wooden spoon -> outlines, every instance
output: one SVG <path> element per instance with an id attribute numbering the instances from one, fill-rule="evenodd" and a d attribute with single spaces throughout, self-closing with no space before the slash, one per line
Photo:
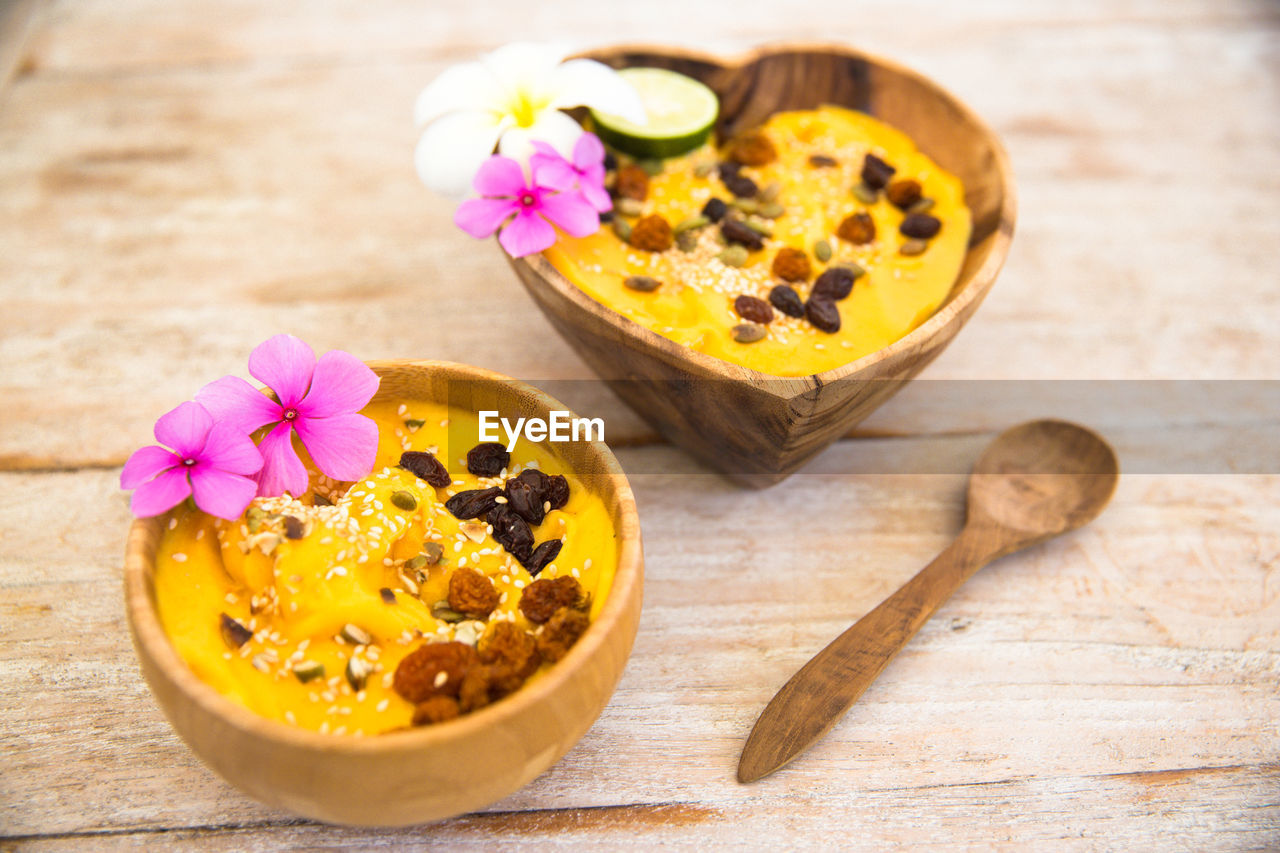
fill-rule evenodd
<path id="1" fill-rule="evenodd" d="M 1000 434 L 977 461 L 969 482 L 966 524 L 958 537 L 916 576 L 828 645 L 791 678 L 764 710 L 744 746 L 737 774 L 740 782 L 752 782 L 777 770 L 817 741 L 835 724 L 931 615 L 977 570 L 993 560 L 1083 526 L 1098 515 L 1112 497 L 1120 470 L 1113 450 L 1101 437 L 1086 428 L 1062 421 L 1042 420 L 1021 424 Z"/>

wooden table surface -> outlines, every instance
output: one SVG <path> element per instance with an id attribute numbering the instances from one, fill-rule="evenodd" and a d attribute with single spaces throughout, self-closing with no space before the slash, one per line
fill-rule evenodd
<path id="1" fill-rule="evenodd" d="M 0 121 L 0 848 L 77 849 L 157 845 L 234 850 L 331 845 L 815 846 L 829 848 L 1280 849 L 1280 466 L 1259 455 L 1275 436 L 1274 384 L 1224 381 L 1280 379 L 1280 6 L 1260 0 L 908 3 L 510 2 L 471 3 L 89 0 L 5 7 Z M 252 345 L 281 330 L 367 358 L 424 357 L 466 361 L 538 382 L 592 376 L 544 321 L 491 244 L 474 242 L 451 225 L 451 209 L 420 187 L 412 168 L 414 95 L 444 67 L 511 39 L 561 36 L 582 47 L 627 40 L 673 43 L 727 53 L 775 40 L 837 40 L 892 57 L 943 81 L 1003 135 L 1017 174 L 1021 213 L 1009 263 L 984 306 L 926 377 L 880 411 L 809 470 L 766 492 L 740 491 L 666 446 L 594 382 L 562 386 L 581 414 L 600 415 L 638 494 L 647 554 L 646 604 L 633 655 L 610 705 L 584 739 L 548 773 L 485 812 L 392 832 L 322 826 L 262 807 L 213 776 L 176 738 L 142 683 L 124 622 L 120 575 L 129 512 L 118 469 L 160 414 L 244 362 Z M 992 565 L 960 590 L 827 738 L 781 773 L 746 787 L 733 779 L 739 748 L 761 708 L 795 668 L 929 560 L 962 525 L 964 467 L 1017 408 L 956 392 L 961 380 L 1014 380 L 1009 390 L 1073 388 L 1084 417 L 1115 441 L 1127 468 L 1112 506 L 1084 531 Z M 1108 378 L 1160 402 L 1183 385 L 1146 380 L 1210 380 L 1208 404 L 1183 408 L 1177 436 L 1139 407 L 1088 405 Z M 1244 388 L 1252 407 L 1214 404 L 1216 387 Z"/>

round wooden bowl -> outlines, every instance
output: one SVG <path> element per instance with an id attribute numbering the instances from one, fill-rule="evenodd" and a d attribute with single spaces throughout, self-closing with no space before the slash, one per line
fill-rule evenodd
<path id="1" fill-rule="evenodd" d="M 490 706 L 447 723 L 361 738 L 320 734 L 261 717 L 217 693 L 188 670 L 169 641 L 158 619 L 153 584 L 154 558 L 162 519 L 135 520 L 128 538 L 124 577 L 128 619 L 142 671 L 165 715 L 189 747 L 224 779 L 265 803 L 323 821 L 362 825 L 407 825 L 436 820 L 481 808 L 519 789 L 558 760 L 591 727 L 615 688 L 631 649 L 641 609 L 643 562 L 639 523 L 632 491 L 612 452 L 600 441 L 559 444 L 557 454 L 583 483 L 605 501 L 617 530 L 619 559 L 616 576 L 602 611 L 577 644 L 542 677 Z M 370 363 L 383 380 L 376 399 L 447 401 L 470 409 L 497 409 L 506 416 L 547 417 L 549 410 L 566 408 L 538 390 L 490 371 L 452 363 L 423 361 Z"/>
<path id="2" fill-rule="evenodd" d="M 1014 228 L 1016 205 L 1011 166 L 997 137 L 967 107 L 927 78 L 895 63 L 841 46 L 772 46 L 733 60 L 656 47 L 619 47 L 585 54 L 613 67 L 646 66 L 669 68 L 702 81 L 718 94 L 722 107 L 717 129 L 722 138 L 757 125 L 775 112 L 833 104 L 864 111 L 907 133 L 922 151 L 962 180 L 973 219 L 973 233 L 965 261 L 947 300 L 930 319 L 890 346 L 832 370 L 798 379 L 770 376 L 681 346 L 593 300 L 559 273 L 541 254 L 509 261 L 549 321 L 608 384 L 667 439 L 742 484 L 758 487 L 780 481 L 850 430 L 935 358 L 975 312 L 1005 261 Z"/>

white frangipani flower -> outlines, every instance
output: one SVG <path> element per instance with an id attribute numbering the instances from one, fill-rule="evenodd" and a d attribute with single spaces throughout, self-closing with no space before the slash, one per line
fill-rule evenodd
<path id="1" fill-rule="evenodd" d="M 567 52 L 562 46 L 513 42 L 472 61 L 448 68 L 419 94 L 414 118 L 424 129 L 415 152 L 415 165 L 422 180 L 428 188 L 453 197 L 465 196 L 479 167 L 497 145 L 501 154 L 526 162 L 533 140 L 545 141 L 567 157 L 584 129 L 560 109 L 581 106 L 596 108 L 641 124 L 646 122 L 645 110 L 635 89 L 613 70 L 595 60 L 577 59 L 563 60 Z"/>

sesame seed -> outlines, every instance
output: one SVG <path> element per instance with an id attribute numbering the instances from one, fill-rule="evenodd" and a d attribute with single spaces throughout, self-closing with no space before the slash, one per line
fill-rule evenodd
<path id="1" fill-rule="evenodd" d="M 389 700 L 385 698 L 379 701 L 375 707 L 375 710 L 379 712 L 385 712 L 389 706 Z"/>
<path id="2" fill-rule="evenodd" d="M 187 561 L 187 554 L 179 552 L 175 552 L 172 556 L 172 559 L 176 562 L 182 563 Z"/>

